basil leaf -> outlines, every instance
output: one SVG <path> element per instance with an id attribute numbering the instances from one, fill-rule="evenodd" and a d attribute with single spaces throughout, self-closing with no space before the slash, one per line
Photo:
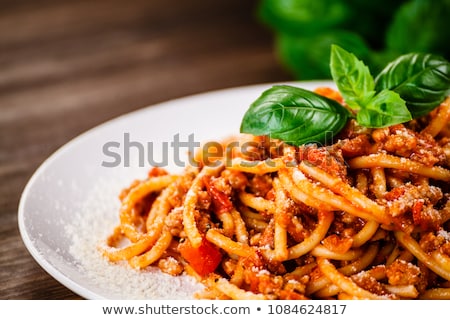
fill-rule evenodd
<path id="1" fill-rule="evenodd" d="M 345 125 L 348 119 L 351 115 L 350 112 L 337 102 L 304 89 L 285 85 L 277 85 L 267 90 L 255 101 L 251 105 L 245 114 L 242 121 L 240 131 L 243 133 L 249 133 L 255 135 L 270 135 L 271 138 L 281 139 L 287 143 L 298 145 L 315 142 L 318 143 L 326 143 L 326 139 L 331 134 L 337 134 Z"/>
<path id="2" fill-rule="evenodd" d="M 450 93 L 450 63 L 443 58 L 439 56 L 431 54 L 415 53 L 411 53 L 401 56 L 387 65 L 375 79 L 376 87 L 377 90 L 388 89 L 395 91 L 406 101 L 406 104 L 413 117 L 416 118 L 426 114 L 439 105 Z"/>
<path id="3" fill-rule="evenodd" d="M 330 65 L 333 78 L 347 104 L 351 108 L 358 111 L 356 118 L 359 124 L 366 127 L 377 128 L 388 126 L 411 120 L 411 115 L 407 108 L 404 100 L 396 93 L 387 89 L 380 92 L 375 90 L 375 82 L 367 66 L 354 55 L 334 44 L 331 51 Z"/>
<path id="4" fill-rule="evenodd" d="M 332 45 L 331 49 L 330 66 L 332 77 L 344 99 L 349 107 L 355 110 L 359 110 L 364 105 L 375 95 L 375 87 L 374 80 L 367 66 L 353 54 L 336 45 Z"/>
<path id="5" fill-rule="evenodd" d="M 379 128 L 389 126 L 408 121 L 412 119 L 411 115 L 406 106 L 405 102 L 395 91 L 383 90 L 371 99 L 368 104 L 357 113 L 357 122 L 361 125 L 370 128 Z"/>

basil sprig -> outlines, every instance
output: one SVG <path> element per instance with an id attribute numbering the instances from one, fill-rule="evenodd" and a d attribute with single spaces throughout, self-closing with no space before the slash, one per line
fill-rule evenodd
<path id="1" fill-rule="evenodd" d="M 245 114 L 242 121 L 240 131 L 245 133 L 249 133 L 255 135 L 269 135 L 273 138 L 280 139 L 286 142 L 294 145 L 298 145 L 315 142 L 322 143 L 326 143 L 327 134 L 339 132 L 345 125 L 350 116 L 350 112 L 337 102 L 307 90 L 296 87 L 284 85 L 277 85 L 263 92 L 261 96 L 252 104 Z"/>
<path id="2" fill-rule="evenodd" d="M 401 56 L 392 62 L 374 79 L 367 66 L 354 55 L 333 44 L 331 51 L 330 67 L 332 76 L 349 109 L 334 101 L 307 90 L 291 86 L 279 85 L 266 90 L 250 107 L 245 114 L 239 131 L 256 135 L 266 135 L 296 145 L 311 143 L 326 143 L 329 136 L 338 134 L 350 118 L 355 118 L 360 125 L 370 128 L 379 128 L 402 123 L 426 114 L 439 105 L 450 93 L 450 64 L 444 59 L 435 55 L 414 53 Z"/>
<path id="3" fill-rule="evenodd" d="M 337 45 L 333 45 L 331 49 L 330 67 L 332 77 L 344 99 L 349 107 L 357 112 L 356 117 L 358 123 L 363 126 L 370 128 L 377 128 L 389 126 L 411 120 L 412 116 L 406 106 L 405 102 L 398 93 L 387 89 L 377 92 L 375 89 L 375 81 L 368 68 L 364 63 L 356 58 L 353 54 L 346 51 Z"/>

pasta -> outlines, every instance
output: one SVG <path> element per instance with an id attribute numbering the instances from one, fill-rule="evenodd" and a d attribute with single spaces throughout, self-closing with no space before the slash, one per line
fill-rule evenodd
<path id="1" fill-rule="evenodd" d="M 121 194 L 120 222 L 100 250 L 110 262 L 125 261 L 138 270 L 153 265 L 174 276 L 184 273 L 190 274 L 205 285 L 205 290 L 196 294 L 202 299 L 450 299 L 450 97 L 442 104 L 426 116 L 406 123 L 380 129 L 361 128 L 351 119 L 332 145 L 322 146 L 315 144 L 294 147 L 268 137 L 243 135 L 234 137 L 233 148 L 229 149 L 210 166 L 201 152 L 194 157 L 201 165 L 187 167 L 181 175 L 173 175 L 160 168 L 152 168 L 146 179 L 135 182 Z M 338 92 L 328 88 L 318 88 L 318 92 L 343 103 Z M 237 146 L 252 142 L 252 152 L 243 153 Z"/>

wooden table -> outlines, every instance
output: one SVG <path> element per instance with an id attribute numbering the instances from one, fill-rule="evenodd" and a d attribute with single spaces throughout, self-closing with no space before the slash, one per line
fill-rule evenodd
<path id="1" fill-rule="evenodd" d="M 283 71 L 274 54 L 271 34 L 255 18 L 256 0 L 182 0 L 92 0 L 72 1 L 50 0 L 2 0 L 0 7 L 0 270 L 0 299 L 75 299 L 79 297 L 61 285 L 38 266 L 24 246 L 17 227 L 17 210 L 21 192 L 34 171 L 51 153 L 82 132 L 107 120 L 139 108 L 170 99 L 211 90 L 257 83 L 291 80 L 290 76 Z"/>

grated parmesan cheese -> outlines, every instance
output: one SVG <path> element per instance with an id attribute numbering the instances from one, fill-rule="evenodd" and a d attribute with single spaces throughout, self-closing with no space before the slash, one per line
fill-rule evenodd
<path id="1" fill-rule="evenodd" d="M 440 229 L 437 233 L 437 235 L 443 237 L 446 241 L 450 241 L 450 233 L 442 229 Z"/>
<path id="2" fill-rule="evenodd" d="M 194 294 L 202 290 L 203 286 L 192 277 L 184 275 L 174 277 L 162 272 L 156 267 L 151 267 L 141 270 L 132 269 L 127 263 L 112 263 L 106 260 L 98 249 L 104 242 L 107 236 L 119 222 L 118 212 L 120 204 L 118 198 L 119 191 L 125 184 L 119 183 L 115 186 L 110 181 L 106 183 L 98 183 L 91 195 L 81 207 L 80 212 L 74 216 L 71 224 L 66 226 L 65 230 L 69 236 L 71 241 L 69 252 L 75 258 L 77 267 L 84 276 L 88 278 L 90 289 L 101 296 L 112 299 L 194 299 Z"/>

